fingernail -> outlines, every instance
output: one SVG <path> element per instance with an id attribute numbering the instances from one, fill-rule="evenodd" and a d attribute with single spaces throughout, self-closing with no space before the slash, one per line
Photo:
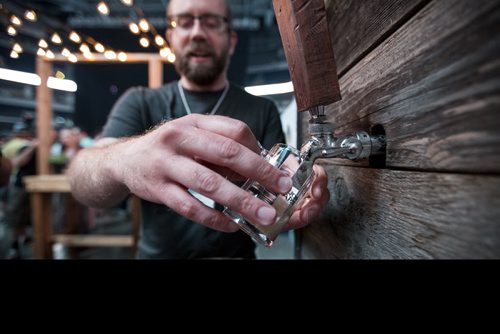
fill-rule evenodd
<path id="1" fill-rule="evenodd" d="M 285 193 L 289 191 L 291 189 L 292 185 L 292 181 L 290 177 L 280 177 L 279 182 L 278 180 L 278 185 L 281 193 Z"/>
<path id="2" fill-rule="evenodd" d="M 273 208 L 265 207 L 260 207 L 257 212 L 257 218 L 258 216 L 260 222 L 264 225 L 269 225 L 273 223 L 275 218 L 276 212 Z"/>
<path id="3" fill-rule="evenodd" d="M 317 186 L 313 188 L 313 194 L 314 198 L 320 198 L 322 194 L 323 190 L 323 187 L 321 186 Z"/>

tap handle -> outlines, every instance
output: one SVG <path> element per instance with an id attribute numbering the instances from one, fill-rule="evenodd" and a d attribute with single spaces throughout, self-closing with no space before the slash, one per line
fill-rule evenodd
<path id="1" fill-rule="evenodd" d="M 305 111 L 320 105 L 328 105 L 341 99 L 333 48 L 329 31 L 324 0 L 273 0 L 274 9 L 292 81 L 297 102 L 297 108 L 299 112 Z"/>

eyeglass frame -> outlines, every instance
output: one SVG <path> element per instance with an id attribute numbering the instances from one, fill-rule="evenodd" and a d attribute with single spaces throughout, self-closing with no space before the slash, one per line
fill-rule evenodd
<path id="1" fill-rule="evenodd" d="M 187 13 L 182 13 L 184 14 L 179 14 L 175 15 L 167 16 L 168 23 L 167 25 L 168 29 L 177 30 L 175 29 L 180 29 L 186 32 L 190 31 L 194 26 L 194 22 L 199 19 L 201 27 L 205 30 L 220 33 L 224 32 L 225 30 L 230 31 L 232 30 L 231 25 L 230 19 L 227 17 L 222 15 L 210 13 L 206 13 L 198 16 Z M 222 28 L 225 23 L 227 25 L 226 29 L 215 30 L 209 29 L 211 28 L 206 29 L 206 26 L 202 23 L 204 17 L 210 17 L 220 19 L 222 19 L 223 24 L 221 26 Z M 189 28 L 183 28 L 179 26 L 173 26 L 171 23 L 177 21 L 177 18 L 182 16 L 192 18 L 193 20 L 193 25 Z"/>

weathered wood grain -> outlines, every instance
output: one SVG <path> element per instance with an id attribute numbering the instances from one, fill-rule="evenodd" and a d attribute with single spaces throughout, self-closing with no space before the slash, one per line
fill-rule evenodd
<path id="1" fill-rule="evenodd" d="M 386 166 L 416 170 L 474 173 L 500 173 L 500 38 L 500 2 L 493 0 L 480 0 L 473 2 L 466 0 L 451 1 L 433 1 L 383 43 L 353 67 L 340 81 L 343 100 L 328 107 L 327 114 L 338 126 L 337 134 L 349 133 L 356 130 L 369 130 L 374 124 L 380 124 L 384 127 L 388 141 Z"/>
<path id="2" fill-rule="evenodd" d="M 330 104 L 340 99 L 340 94 L 335 61 L 329 31 L 325 6 L 323 0 L 272 0 L 286 57 L 295 92 L 298 111 L 305 111 L 314 106 Z"/>
<path id="3" fill-rule="evenodd" d="M 409 1 L 405 0 L 373 0 L 369 1 L 349 0 L 325 0 L 325 4 L 327 11 L 327 15 L 337 66 L 337 70 L 340 77 L 366 54 L 397 29 L 409 19 L 417 11 L 430 1 L 428 0 Z"/>
<path id="4" fill-rule="evenodd" d="M 500 258 L 500 176 L 485 176 L 381 170 L 340 166 L 329 169 L 329 188 L 332 198 L 321 219 L 304 229 L 302 239 L 302 258 L 366 258 L 375 259 L 384 258 Z"/>

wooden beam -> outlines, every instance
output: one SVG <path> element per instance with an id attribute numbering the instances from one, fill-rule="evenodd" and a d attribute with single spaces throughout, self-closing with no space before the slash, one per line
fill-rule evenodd
<path id="1" fill-rule="evenodd" d="M 154 59 L 150 59 L 148 62 L 148 76 L 149 88 L 158 88 L 162 86 L 163 84 L 163 63 L 161 58 L 158 58 Z"/>
<path id="2" fill-rule="evenodd" d="M 50 193 L 55 192 L 61 192 L 66 193 L 71 191 L 70 185 L 66 175 L 39 175 L 35 176 L 27 176 L 22 179 L 28 192 L 46 192 Z"/>
<path id="3" fill-rule="evenodd" d="M 341 99 L 334 55 L 327 20 L 324 0 L 272 0 L 288 65 L 294 88 L 298 111 L 305 111 L 314 106 L 330 104 Z"/>
<path id="4" fill-rule="evenodd" d="M 37 173 L 40 174 L 50 174 L 50 166 L 49 162 L 50 150 L 52 143 L 52 90 L 48 88 L 47 81 L 52 71 L 52 65 L 42 59 L 38 58 L 36 60 L 36 71 L 41 79 L 41 84 L 37 87 L 36 92 L 37 137 L 39 141 L 39 144 L 37 150 Z"/>
<path id="5" fill-rule="evenodd" d="M 59 243 L 71 247 L 133 247 L 133 240 L 132 236 L 128 235 L 77 235 L 61 234 L 57 234 L 52 236 L 52 241 L 55 243 Z"/>

